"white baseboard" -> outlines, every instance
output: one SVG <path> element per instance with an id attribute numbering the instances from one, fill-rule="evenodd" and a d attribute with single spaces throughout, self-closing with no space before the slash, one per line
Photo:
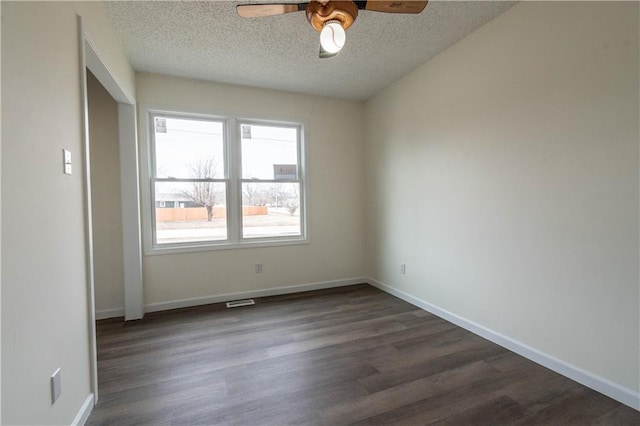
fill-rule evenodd
<path id="1" fill-rule="evenodd" d="M 94 405 L 94 395 L 92 392 L 86 399 L 73 421 L 71 426 L 84 426 L 90 415 L 93 409 Z"/>
<path id="2" fill-rule="evenodd" d="M 117 308 L 113 309 L 101 310 L 95 312 L 96 318 L 96 320 L 100 320 L 119 317 L 124 317 L 125 313 L 124 308 Z"/>
<path id="3" fill-rule="evenodd" d="M 368 283 L 386 292 L 465 329 L 543 366 L 637 410 L 640 410 L 640 393 L 636 392 L 597 375 L 591 373 L 561 360 L 502 334 L 436 306 L 376 280 L 368 278 Z"/>
<path id="4" fill-rule="evenodd" d="M 220 303 L 240 299 L 253 298 L 295 293 L 315 290 L 332 288 L 364 283 L 369 281 L 364 277 L 353 278 L 305 284 L 291 286 L 277 287 L 266 289 L 224 294 L 156 303 L 145 305 L 144 309 L 145 313 L 210 304 L 215 303 Z"/>

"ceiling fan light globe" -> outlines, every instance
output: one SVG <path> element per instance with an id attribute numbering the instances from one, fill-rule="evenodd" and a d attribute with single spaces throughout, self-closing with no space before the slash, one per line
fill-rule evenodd
<path id="1" fill-rule="evenodd" d="M 346 34 L 340 22 L 336 20 L 332 21 L 328 21 L 324 26 L 320 34 L 320 44 L 325 51 L 329 53 L 337 53 L 344 47 L 346 40 Z"/>

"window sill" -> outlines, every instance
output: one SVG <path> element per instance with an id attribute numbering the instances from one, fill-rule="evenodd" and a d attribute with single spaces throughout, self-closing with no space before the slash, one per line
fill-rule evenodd
<path id="1" fill-rule="evenodd" d="M 297 239 L 278 239 L 250 241 L 239 243 L 231 243 L 227 242 L 221 243 L 204 243 L 200 244 L 194 243 L 186 243 L 178 245 L 157 246 L 144 251 L 144 255 L 149 256 L 179 254 L 225 250 L 261 248 L 289 246 L 310 244 L 310 239 L 301 237 Z"/>

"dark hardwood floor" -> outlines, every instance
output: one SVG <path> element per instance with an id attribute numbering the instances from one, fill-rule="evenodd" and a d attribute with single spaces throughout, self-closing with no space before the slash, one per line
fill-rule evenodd
<path id="1" fill-rule="evenodd" d="M 99 401 L 88 421 L 88 425 L 170 425 L 407 424 L 495 425 L 512 424 L 640 425 L 640 413 L 377 289 L 365 284 L 343 288 L 258 299 L 255 306 L 227 309 L 220 304 L 146 315 L 144 320 L 126 324 L 115 319 L 98 322 Z"/>

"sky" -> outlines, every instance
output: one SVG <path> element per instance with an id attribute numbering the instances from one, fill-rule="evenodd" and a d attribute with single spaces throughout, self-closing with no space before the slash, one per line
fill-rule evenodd
<path id="1" fill-rule="evenodd" d="M 156 126 L 155 138 L 156 178 L 190 178 L 197 177 L 188 166 L 194 165 L 203 160 L 213 159 L 216 166 L 214 178 L 225 178 L 224 150 L 223 135 L 225 122 L 166 117 L 164 126 Z M 293 127 L 250 125 L 250 135 L 246 134 L 247 130 L 243 129 L 241 143 L 242 175 L 243 179 L 274 179 L 274 165 L 297 164 L 297 129 Z"/>

